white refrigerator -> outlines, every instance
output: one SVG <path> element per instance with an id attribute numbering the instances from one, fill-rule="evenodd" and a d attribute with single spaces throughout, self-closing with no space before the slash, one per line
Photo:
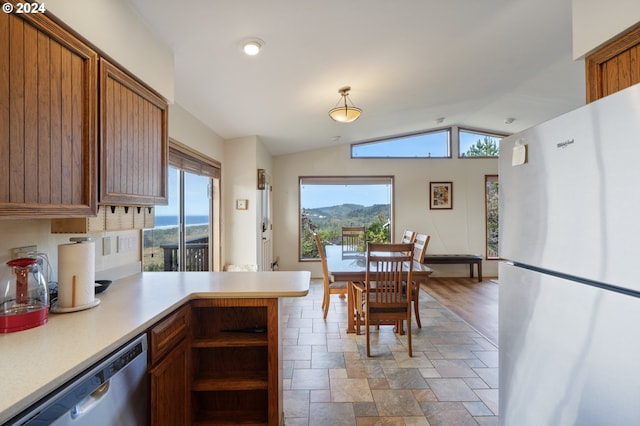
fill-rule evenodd
<path id="1" fill-rule="evenodd" d="M 500 425 L 640 425 L 640 84 L 631 87 L 502 140 L 500 145 L 499 184 L 500 256 L 506 260 L 499 265 L 499 347 Z"/>

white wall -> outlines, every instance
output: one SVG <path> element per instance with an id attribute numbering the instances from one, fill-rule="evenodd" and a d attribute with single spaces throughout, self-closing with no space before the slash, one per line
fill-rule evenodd
<path id="1" fill-rule="evenodd" d="M 255 136 L 230 140 L 225 142 L 225 162 L 222 171 L 223 217 L 223 229 L 225 246 L 224 251 L 224 264 L 241 265 L 257 265 L 257 237 L 256 217 L 258 213 L 257 194 L 257 140 Z M 248 207 L 245 211 L 236 209 L 236 202 L 239 198 L 248 201 Z"/>
<path id="2" fill-rule="evenodd" d="M 572 0 L 573 48 L 573 59 L 580 59 L 640 21 L 640 1 L 634 0 Z"/>
<path id="3" fill-rule="evenodd" d="M 174 99 L 174 61 L 173 52 L 153 34 L 125 0 L 46 0 L 45 5 L 48 10 L 99 49 L 105 53 L 172 103 Z"/>
<path id="4" fill-rule="evenodd" d="M 310 270 L 315 278 L 322 275 L 319 263 L 298 262 L 298 176 L 395 175 L 394 218 L 394 240 L 398 240 L 404 228 L 431 235 L 427 253 L 436 254 L 456 253 L 461 254 L 485 254 L 485 231 L 484 176 L 498 173 L 498 159 L 402 159 L 392 160 L 350 159 L 350 145 L 342 145 L 319 150 L 275 157 L 273 162 L 274 178 L 274 256 L 280 256 L 280 270 Z M 453 181 L 453 210 L 429 210 L 429 181 Z M 468 266 L 434 265 L 434 276 L 465 276 L 468 272 Z M 483 266 L 483 276 L 497 276 L 497 261 L 484 261 Z"/>
<path id="5" fill-rule="evenodd" d="M 222 162 L 224 155 L 224 140 L 178 104 L 173 104 L 169 106 L 169 118 L 168 129 L 169 137 L 217 161 Z"/>

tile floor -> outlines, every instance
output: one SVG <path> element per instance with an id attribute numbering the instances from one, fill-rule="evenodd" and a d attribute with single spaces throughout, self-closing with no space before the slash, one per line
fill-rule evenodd
<path id="1" fill-rule="evenodd" d="M 409 358 L 406 349 L 406 337 L 395 335 L 390 325 L 371 330 L 372 357 L 367 359 L 365 335 L 346 334 L 346 300 L 332 294 L 330 309 L 326 322 L 322 317 L 322 281 L 313 279 L 308 297 L 283 299 L 282 318 L 284 382 L 284 413 L 286 426 L 308 425 L 498 425 L 498 349 L 465 322 L 445 308 L 422 290 L 420 300 L 420 311 L 422 330 L 413 325 L 413 357 Z"/>

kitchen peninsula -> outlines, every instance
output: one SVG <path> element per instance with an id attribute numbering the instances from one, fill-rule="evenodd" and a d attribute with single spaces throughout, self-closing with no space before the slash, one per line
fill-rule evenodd
<path id="1" fill-rule="evenodd" d="M 136 336 L 146 333 L 175 312 L 181 312 L 183 307 L 193 307 L 195 321 L 188 322 L 187 341 L 192 343 L 194 353 L 202 344 L 202 331 L 210 332 L 221 324 L 228 325 L 218 312 L 224 312 L 234 316 L 233 309 L 237 307 L 243 315 L 263 319 L 271 326 L 279 323 L 279 298 L 306 296 L 309 289 L 310 273 L 305 271 L 290 272 L 146 272 L 116 281 L 103 293 L 97 296 L 102 301 L 97 307 L 72 313 L 50 314 L 48 324 L 20 332 L 0 335 L 0 376 L 2 380 L 0 392 L 0 425 L 72 379 Z M 277 327 L 270 327 L 263 352 L 269 353 L 269 392 L 275 390 L 280 396 L 270 395 L 269 399 L 277 397 L 277 416 L 281 417 L 281 375 L 274 372 L 274 367 L 280 371 L 282 363 L 280 351 L 281 337 Z M 150 333 L 150 359 L 154 356 L 154 333 Z M 198 324 L 208 319 L 215 325 L 206 327 Z M 273 413 L 269 413 L 269 424 L 273 424 Z M 241 342 L 226 344 L 238 348 Z"/>

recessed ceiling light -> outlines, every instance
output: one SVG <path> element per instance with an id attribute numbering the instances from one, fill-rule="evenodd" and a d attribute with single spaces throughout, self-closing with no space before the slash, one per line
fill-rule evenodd
<path id="1" fill-rule="evenodd" d="M 243 49 L 244 53 L 250 56 L 254 56 L 258 54 L 264 44 L 263 40 L 257 39 L 248 39 L 250 40 L 246 40 L 243 44 Z"/>
<path id="2" fill-rule="evenodd" d="M 505 124 L 512 124 L 515 120 L 515 118 L 514 118 L 508 117 L 510 118 L 506 118 L 504 121 Z"/>

